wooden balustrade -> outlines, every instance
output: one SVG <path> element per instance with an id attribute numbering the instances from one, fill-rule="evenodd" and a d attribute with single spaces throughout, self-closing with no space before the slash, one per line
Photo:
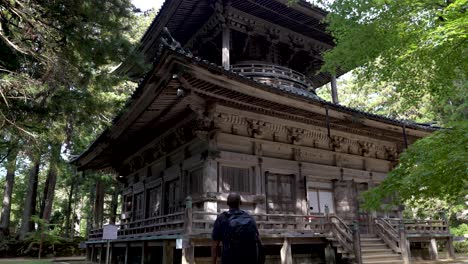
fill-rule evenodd
<path id="1" fill-rule="evenodd" d="M 256 221 L 259 232 L 264 235 L 291 233 L 313 234 L 312 235 L 324 236 L 328 230 L 326 217 L 320 216 L 294 215 L 286 214 L 250 214 Z M 193 211 L 193 225 L 192 232 L 197 234 L 210 233 L 212 232 L 214 222 L 218 213 L 214 213 L 199 211 Z"/>
<path id="2" fill-rule="evenodd" d="M 211 234 L 214 222 L 218 214 L 213 212 L 194 211 L 190 208 L 183 212 L 150 218 L 118 225 L 119 229 L 118 234 L 118 238 L 171 234 L 180 234 L 185 233 L 194 235 L 199 234 Z M 292 215 L 286 214 L 252 214 L 257 224 L 259 231 L 262 235 L 287 234 L 299 234 L 311 236 L 325 236 L 329 232 L 327 219 L 323 216 Z M 89 240 L 102 240 L 102 229 L 95 229 L 90 231 Z M 187 211 L 191 211 L 191 217 L 187 217 Z"/>
<path id="3" fill-rule="evenodd" d="M 332 233 L 335 238 L 349 253 L 353 253 L 353 230 L 336 215 L 322 216 L 294 215 L 286 214 L 252 214 L 257 224 L 259 231 L 262 235 L 271 235 L 290 234 L 312 236 L 326 236 Z M 118 234 L 118 238 L 124 238 L 142 236 L 152 236 L 189 233 L 192 234 L 211 234 L 215 219 L 219 213 L 214 212 L 196 211 L 192 211 L 192 208 L 188 208 L 181 212 L 134 221 L 118 225 L 119 229 Z M 377 234 L 396 252 L 401 252 L 399 233 L 399 219 L 385 219 L 375 218 L 374 223 Z M 404 219 L 405 230 L 408 235 L 423 234 L 445 234 L 449 235 L 446 221 L 442 220 L 414 220 Z M 89 240 L 102 240 L 102 229 L 92 229 L 89 234 Z M 187 214 L 191 214 L 189 218 Z"/>
<path id="4" fill-rule="evenodd" d="M 184 220 L 184 212 L 177 213 L 154 217 L 122 224 L 117 225 L 119 229 L 118 232 L 118 238 L 124 238 L 140 236 L 164 235 L 169 234 L 180 234 L 183 232 Z M 89 236 L 89 240 L 102 240 L 102 228 L 98 229 L 91 230 Z"/>
<path id="5" fill-rule="evenodd" d="M 404 219 L 403 221 L 405 228 L 406 233 L 410 235 L 436 234 L 444 234 L 449 235 L 449 227 L 446 220 L 430 220 L 408 219 Z M 397 230 L 399 225 L 400 219 L 394 218 L 385 219 L 393 228 Z"/>
<path id="6" fill-rule="evenodd" d="M 288 68 L 276 65 L 253 62 L 251 63 L 245 63 L 233 65 L 231 66 L 231 70 L 235 72 L 239 73 L 245 76 L 250 77 L 260 82 L 272 85 L 281 86 L 286 86 L 295 87 L 301 89 L 307 89 L 313 85 L 311 81 L 306 76 L 301 73 Z"/>

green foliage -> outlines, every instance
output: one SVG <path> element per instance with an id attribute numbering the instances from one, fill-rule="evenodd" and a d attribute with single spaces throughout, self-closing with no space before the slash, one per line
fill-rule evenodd
<path id="1" fill-rule="evenodd" d="M 340 78 L 337 84 L 340 104 L 356 109 L 394 119 L 405 120 L 409 120 L 422 123 L 430 122 L 438 119 L 437 110 L 432 103 L 431 96 L 427 94 L 418 102 L 408 102 L 402 95 L 394 85 L 386 83 L 379 83 L 375 81 L 367 81 L 363 82 L 358 80 L 357 76 L 361 70 L 357 69 L 345 75 L 344 78 Z M 331 95 L 330 88 L 328 85 L 321 88 L 316 93 L 325 100 L 331 101 Z"/>
<path id="2" fill-rule="evenodd" d="M 403 97 L 409 100 L 418 101 L 427 93 L 437 98 L 450 98 L 457 95 L 457 87 L 466 87 L 466 74 L 468 70 L 468 56 L 466 51 L 468 47 L 468 17 L 466 13 L 467 0 L 443 1 L 415 1 L 411 0 L 399 1 L 357 1 L 337 0 L 327 6 L 330 12 L 326 20 L 329 24 L 328 29 L 336 39 L 337 47 L 325 54 L 325 64 L 323 70 L 333 72 L 338 68 L 351 69 L 362 67 L 359 76 L 361 80 L 375 80 L 382 82 L 394 84 Z"/>
<path id="3" fill-rule="evenodd" d="M 468 17 L 466 13 L 467 0 L 439 1 L 406 0 L 402 1 L 350 1 L 346 0 L 320 1 L 318 3 L 330 12 L 326 19 L 329 31 L 335 37 L 336 47 L 324 55 L 325 61 L 322 71 L 334 73 L 338 68 L 348 70 L 358 68 L 355 72 L 356 77 L 340 98 L 345 105 L 389 117 L 422 122 L 435 121 L 438 125 L 447 127 L 417 142 L 401 155 L 399 164 L 379 187 L 365 194 L 367 208 L 378 208 L 385 197 L 397 197 L 392 202 L 399 204 L 406 202 L 411 206 L 423 205 L 427 213 L 435 209 L 434 205 L 442 203 L 445 209 L 458 204 L 468 188 L 467 140 L 468 100 L 467 86 L 468 60 Z"/>
<path id="4" fill-rule="evenodd" d="M 133 50 L 133 45 L 125 34 L 131 27 L 133 19 L 132 6 L 129 1 L 100 1 L 96 0 L 76 1 L 12 1 L 2 0 L 0 16 L 2 20 L 0 62 L 0 126 L 24 137 L 32 137 L 34 142 L 56 142 L 69 144 L 75 127 L 88 124 L 98 129 L 109 122 L 110 117 L 114 115 L 117 107 L 122 104 L 121 91 L 127 96 L 131 90 L 124 85 L 115 90 L 111 88 L 118 84 L 120 79 L 110 74 L 111 67 L 122 61 Z"/>
<path id="5" fill-rule="evenodd" d="M 396 190 L 398 196 L 392 201 L 396 204 L 400 204 L 407 200 L 416 198 L 427 199 L 437 197 L 452 204 L 456 202 L 467 193 L 468 187 L 468 121 L 461 121 L 463 122 L 453 123 L 453 127 L 436 132 L 432 135 L 422 139 L 412 145 L 401 155 L 399 165 L 393 170 L 389 174 L 386 180 L 376 188 L 371 191 L 364 194 L 367 208 L 379 208 L 382 200 L 386 197 L 393 196 Z"/>
<path id="6" fill-rule="evenodd" d="M 2 259 L 1 261 L 0 259 L 0 264 L 50 264 L 51 262 L 51 260 L 43 260 L 29 259 L 25 260 L 11 259 Z"/>
<path id="7" fill-rule="evenodd" d="M 458 253 L 467 254 L 468 252 L 468 239 L 467 241 L 459 242 L 460 241 L 453 242 L 455 252 Z"/>
<path id="8" fill-rule="evenodd" d="M 44 254 L 52 253 L 54 247 L 57 254 L 62 245 L 77 252 L 77 241 L 60 237 L 80 235 L 69 231 L 69 227 L 78 223 L 83 235 L 86 227 L 86 213 L 90 213 L 90 188 L 95 185 L 97 176 L 82 178 L 67 161 L 73 156 L 82 152 L 112 120 L 137 85 L 113 74 L 113 69 L 125 59 L 135 59 L 137 65 L 143 61 L 133 50 L 155 14 L 153 11 L 137 15 L 129 0 L 40 1 L 0 0 L 0 167 L 5 165 L 2 161 L 13 135 L 19 139 L 20 153 L 12 201 L 11 230 L 16 232 L 20 225 L 26 192 L 28 175 L 32 164 L 31 158 L 37 153 L 41 156 L 36 213 L 39 213 L 48 170 L 52 158 L 57 159 L 57 184 L 51 219 L 47 224 L 35 216 L 34 220 L 42 227 L 31 234 L 25 241 L 9 240 L 10 248 L 23 248 L 14 254 L 38 255 L 38 237 L 44 240 Z M 60 154 L 52 155 L 52 146 L 59 146 Z M 4 172 L 0 168 L 0 184 Z M 75 189 L 69 196 L 73 184 Z M 67 219 L 71 223 L 66 227 Z"/>
<path id="9" fill-rule="evenodd" d="M 452 227 L 450 230 L 451 233 L 455 236 L 468 236 L 468 224 L 463 223 L 463 224 L 460 225 L 456 227 Z"/>

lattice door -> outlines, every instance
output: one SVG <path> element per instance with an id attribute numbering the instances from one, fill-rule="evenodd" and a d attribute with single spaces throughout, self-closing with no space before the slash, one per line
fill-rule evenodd
<path id="1" fill-rule="evenodd" d="M 280 174 L 266 173 L 267 189 L 267 199 L 268 207 L 267 209 L 269 214 L 291 214 L 295 213 L 295 204 L 294 181 L 294 174 Z"/>

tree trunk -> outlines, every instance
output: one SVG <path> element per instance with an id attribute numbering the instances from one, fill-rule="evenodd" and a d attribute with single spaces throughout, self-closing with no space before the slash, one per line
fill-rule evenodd
<path id="1" fill-rule="evenodd" d="M 70 190 L 68 195 L 67 206 L 66 210 L 65 211 L 65 222 L 64 235 L 67 237 L 73 237 L 71 230 L 74 228 L 72 228 L 73 216 L 72 207 L 73 197 L 77 180 L 76 179 L 77 175 L 75 174 L 72 184 L 70 186 Z"/>
<path id="2" fill-rule="evenodd" d="M 97 184 L 96 185 L 96 195 L 94 205 L 94 221 L 93 226 L 94 228 L 98 228 L 102 227 L 103 223 L 103 219 L 104 199 L 104 186 L 101 180 L 98 180 Z"/>
<path id="3" fill-rule="evenodd" d="M 20 238 L 24 239 L 28 233 L 34 230 L 34 221 L 31 220 L 31 217 L 36 214 L 36 205 L 38 182 L 38 178 L 40 163 L 40 154 L 35 155 L 31 155 L 32 164 L 31 165 L 27 186 L 27 191 L 23 209 L 22 222 L 20 233 Z"/>
<path id="4" fill-rule="evenodd" d="M 89 203 L 89 209 L 86 215 L 87 215 L 86 232 L 86 237 L 89 237 L 90 230 L 93 229 L 93 218 L 94 206 L 95 194 L 95 190 L 94 186 L 91 186 L 90 190 Z"/>
<path id="5" fill-rule="evenodd" d="M 114 186 L 114 190 L 112 194 L 112 198 L 110 208 L 110 218 L 109 222 L 110 224 L 114 224 L 116 223 L 116 219 L 118 203 L 119 187 L 118 183 L 115 183 Z"/>
<path id="6" fill-rule="evenodd" d="M 15 149 L 11 150 L 7 157 L 7 161 L 6 170 L 7 168 L 6 180 L 4 190 L 2 207 L 0 221 L 0 236 L 9 236 L 10 221 L 11 207 L 11 202 L 15 177 L 16 166 L 16 162 L 18 153 L 18 151 L 15 147 Z"/>
<path id="7" fill-rule="evenodd" d="M 75 192 L 73 199 L 72 218 L 71 228 L 70 233 L 70 237 L 73 238 L 75 234 L 75 224 L 79 225 L 78 226 L 78 230 L 81 230 L 81 218 L 83 211 L 83 206 L 80 206 L 80 211 L 81 212 L 77 213 L 77 209 L 81 196 L 79 188 L 82 184 L 84 179 L 84 172 L 81 172 L 76 183 Z"/>
<path id="8" fill-rule="evenodd" d="M 49 165 L 49 169 L 46 181 L 46 184 L 44 188 L 44 193 L 42 210 L 41 218 L 47 222 L 49 222 L 52 211 L 53 202 L 55 193 L 56 181 L 57 181 L 58 165 L 60 158 L 60 152 L 61 144 L 54 144 L 51 148 L 51 155 Z"/>

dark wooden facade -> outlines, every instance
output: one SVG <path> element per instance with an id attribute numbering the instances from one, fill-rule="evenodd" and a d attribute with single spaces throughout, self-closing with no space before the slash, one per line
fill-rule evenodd
<path id="1" fill-rule="evenodd" d="M 147 74 L 120 117 L 74 163 L 82 170 L 112 170 L 122 183 L 122 216 L 117 240 L 112 242 L 112 263 L 179 263 L 206 263 L 209 258 L 210 233 L 216 215 L 226 209 L 226 197 L 231 190 L 242 194 L 243 208 L 255 217 L 268 252 L 267 263 L 321 263 L 346 262 L 369 263 L 384 258 L 390 263 L 407 262 L 409 258 L 408 241 L 451 241 L 445 221 L 404 222 L 398 210 L 389 213 L 365 212 L 359 206 L 359 193 L 380 183 L 397 161 L 399 153 L 408 145 L 432 132 L 432 128 L 371 115 L 321 100 L 313 93 L 315 88 L 331 80 L 332 76 L 315 73 L 322 63 L 321 53 L 332 47 L 333 42 L 319 22 L 326 13 L 303 2 L 288 8 L 283 1 L 212 1 L 168 0 L 142 40 L 140 51 L 155 62 L 152 70 Z M 98 227 L 89 235 L 88 256 L 92 261 L 103 261 L 105 244 L 102 240 L 102 230 Z M 127 61 L 117 71 L 139 77 L 139 69 Z M 173 249 L 177 239 L 183 241 L 182 250 Z M 172 37 L 163 28 L 169 28 Z"/>

